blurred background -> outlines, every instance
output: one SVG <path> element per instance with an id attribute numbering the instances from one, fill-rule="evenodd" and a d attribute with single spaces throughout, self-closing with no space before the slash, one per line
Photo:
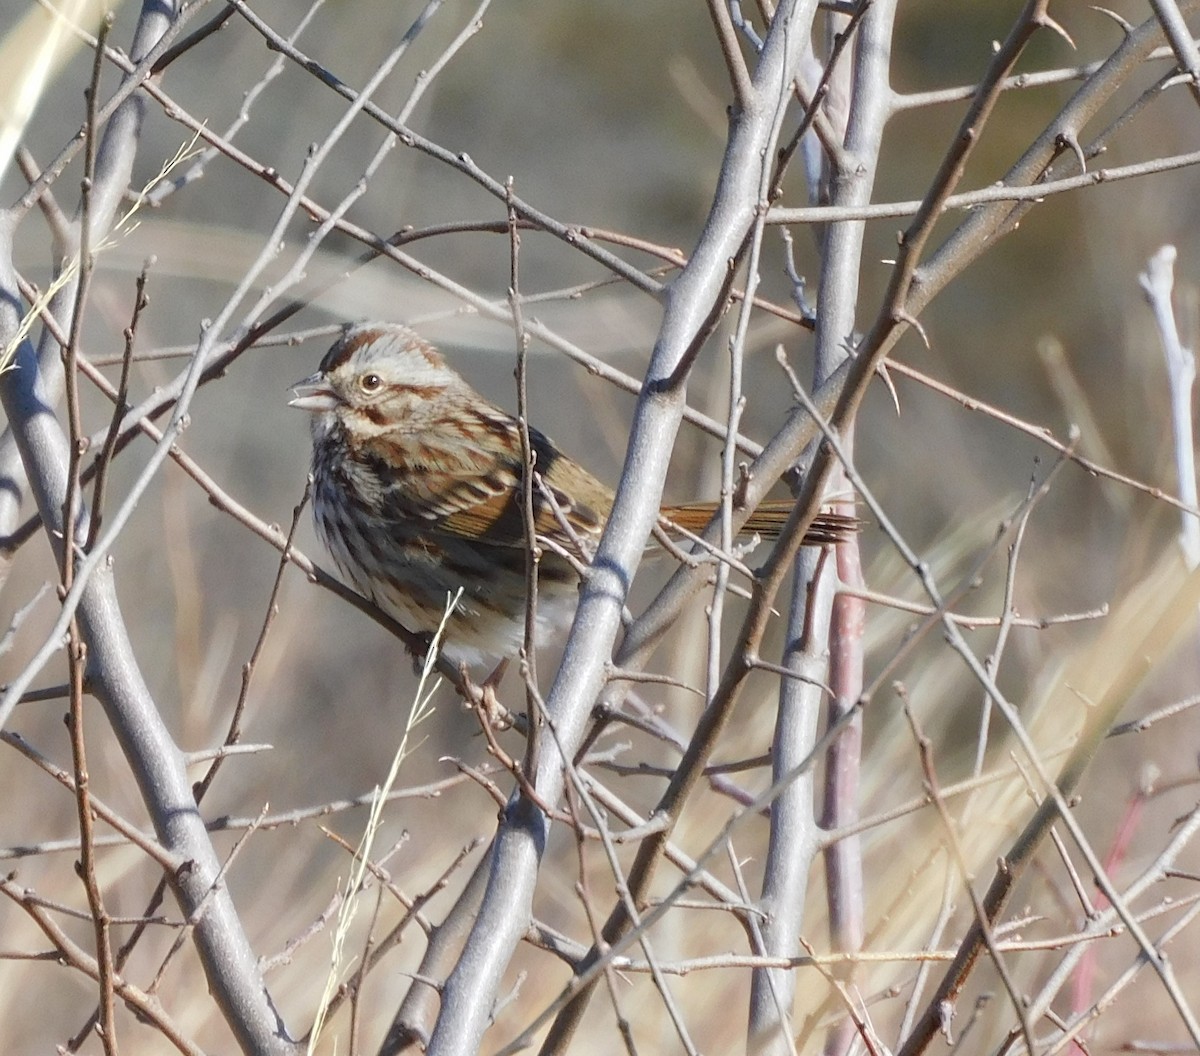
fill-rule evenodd
<path id="1" fill-rule="evenodd" d="M 478 166 L 552 217 L 689 251 L 705 218 L 725 143 L 728 82 L 703 4 L 595 0 L 587 5 L 510 0 L 487 11 L 482 29 L 437 76 L 409 121 L 414 130 Z M 1081 426 L 1080 453 L 1149 485 L 1176 494 L 1163 357 L 1137 277 L 1162 243 L 1179 246 L 1180 307 L 1194 304 L 1200 179 L 1187 169 L 1050 198 L 940 295 L 922 317 L 929 346 L 910 332 L 894 357 L 1064 439 L 1071 422 Z M 385 775 L 415 688 L 411 660 L 376 624 L 288 569 L 265 650 L 253 674 L 244 738 L 272 749 L 228 762 L 204 804 L 206 817 L 276 814 L 369 792 Z M 168 463 L 139 507 L 114 556 L 121 599 L 146 678 L 182 747 L 194 751 L 220 744 L 267 609 L 279 558 Z M 1016 702 L 1054 711 L 1064 746 L 1079 724 L 1068 680 L 1121 648 L 1122 604 L 1176 542 L 1178 512 L 1140 492 L 1066 466 L 1028 524 L 1015 587 L 1018 611 L 1041 618 L 1113 607 L 1113 618 L 1014 632 L 998 680 Z M 857 466 L 899 530 L 949 585 L 975 564 L 1054 454 L 1028 435 L 896 374 L 896 400 L 878 383 L 859 420 Z M 140 267 L 154 256 L 137 350 L 189 348 L 260 252 L 284 200 L 262 180 L 218 156 L 197 180 L 136 213 L 136 226 L 100 255 L 83 341 L 94 360 L 119 358 Z M 308 421 L 286 407 L 291 383 L 314 370 L 329 335 L 298 344 L 255 348 L 197 396 L 181 446 L 236 499 L 285 529 L 303 490 L 309 460 Z M 364 318 L 414 323 L 492 400 L 514 408 L 514 334 L 447 293 L 382 259 L 358 270 L 285 325 L 287 332 Z M 257 952 L 269 958 L 305 932 L 328 905 L 350 862 L 319 825 L 357 842 L 366 814 L 359 809 L 254 834 L 228 877 Z M 1100 849 L 1151 773 L 1157 789 L 1122 868 L 1136 876 L 1195 797 L 1196 723 L 1186 715 L 1103 748 L 1079 811 Z M 915 0 L 902 6 L 891 70 L 900 93 L 968 85 L 977 80 L 1020 5 L 947 5 Z M 532 420 L 605 481 L 618 477 L 633 398 L 535 342 L 530 375 Z M 400 145 L 347 216 L 383 236 L 405 227 L 504 220 L 503 204 L 448 167 Z M 432 885 L 458 849 L 494 830 L 495 803 L 466 779 L 436 797 L 390 805 L 378 849 L 399 845 L 387 868 L 409 896 Z M 75 832 L 74 800 L 15 756 L 0 772 L 0 840 L 21 883 L 75 904 L 81 897 L 66 853 L 19 856 L 13 849 Z M 640 378 L 659 323 L 657 302 L 617 282 L 529 306 L 526 312 L 600 359 Z M 288 62 L 256 99 L 236 144 L 290 180 L 345 110 L 344 100 Z M 164 91 L 213 130 L 224 131 L 276 57 L 238 17 L 167 70 Z M 352 87 L 363 85 L 423 5 L 375 0 L 332 0 L 320 8 L 297 45 Z M 934 735 L 946 783 L 969 772 L 981 693 L 961 664 L 935 641 L 897 672 Z M 0 961 L 0 993 L 17 997 L 35 978 L 39 1000 L 3 1008 L 9 1052 L 44 1051 L 79 1028 L 93 1000 L 91 985 L 51 963 Z M 961 101 L 902 113 L 887 129 L 875 201 L 920 199 L 964 111 Z M 808 333 L 762 312 L 751 329 L 743 432 L 765 442 L 792 403 L 772 353 L 782 341 L 802 378 L 810 377 Z M 973 159 L 962 189 L 997 181 L 1078 86 L 1071 82 L 1006 94 Z M 922 776 L 896 700 L 880 698 L 867 715 L 866 815 L 920 794 Z M 899 898 L 920 918 L 886 940 L 920 947 L 941 895 L 940 883 L 899 864 L 898 845 L 935 826 L 929 819 L 870 835 L 873 885 L 872 913 Z M 489 761 L 474 719 L 445 687 L 400 780 L 417 787 Z M 500 303 L 509 283 L 507 236 L 466 232 L 425 239 L 409 249 L 423 264 Z M 1178 87 L 1146 109 L 1101 160 L 1111 166 L 1195 149 L 1200 133 L 1195 100 Z M 45 166 L 81 127 L 92 53 L 78 50 L 54 76 L 24 137 L 33 158 Z M 1094 9 L 1072 4 L 1055 13 L 1075 41 L 1039 34 L 1019 69 L 1064 68 L 1102 59 L 1120 42 L 1120 26 Z M 530 231 L 521 240 L 521 284 L 527 296 L 607 279 L 600 267 L 555 238 Z M 476 5 L 446 0 L 375 100 L 391 113 L 472 16 Z M 318 934 L 268 977 L 288 1022 L 307 1023 L 328 955 L 328 935 Z M 163 998 L 213 1052 L 231 1046 L 187 952 L 167 973 Z M 668 500 L 718 496 L 720 444 L 686 426 L 675 450 Z M 384 133 L 359 118 L 308 192 L 329 207 L 353 189 Z M 138 792 L 97 708 L 88 728 L 96 794 L 144 825 Z M 687 979 L 707 1052 L 740 1048 L 745 1023 L 705 1001 L 745 985 L 733 972 Z M 373 1048 L 422 950 L 415 933 L 372 980 L 362 1035 Z M 536 912 L 586 943 L 574 890 L 573 846 L 562 832 L 550 852 L 572 865 L 545 871 Z M 115 914 L 139 914 L 156 877 L 129 848 L 105 850 L 101 862 Z M 1195 632 L 1128 704 L 1132 716 L 1196 691 Z M 870 327 L 904 219 L 869 224 L 858 326 Z M 775 680 L 758 678 L 722 758 L 753 756 L 768 749 Z M 1162 992 L 1150 984 L 1105 1020 L 1092 1052 L 1159 1029 Z M 22 548 L 4 591 L 0 627 L 56 574 L 43 537 Z M 191 135 L 150 102 L 132 185 L 141 188 Z M 872 525 L 862 537 L 870 589 L 921 600 L 915 579 Z M 69 762 L 62 701 L 23 705 L 10 726 L 61 763 Z M 689 389 L 692 406 L 720 418 L 727 402 L 725 341 L 713 339 Z M 34 654 L 55 616 L 51 593 L 35 606 L 0 663 L 5 682 Z M 53 262 L 46 227 L 35 211 L 18 229 L 18 268 L 44 288 Z M 736 928 L 708 913 L 674 923 L 679 949 L 724 950 L 739 945 Z M 665 649 L 660 666 L 703 684 L 703 614 Z M 895 650 L 914 617 L 872 607 L 868 678 Z M 965 610 L 997 613 L 1008 552 L 1000 546 L 982 568 Z M 1018 796 L 1001 806 L 979 854 L 983 877 L 1029 806 Z M 523 951 L 516 967 L 534 970 L 522 1000 L 548 999 L 568 976 L 543 954 Z M 772 231 L 763 250 L 762 295 L 789 304 L 782 242 Z M 307 269 L 311 278 L 343 272 L 364 247 L 334 233 Z M 685 731 L 699 707 L 689 693 L 647 686 L 647 702 Z M 134 373 L 133 402 L 175 377 L 184 359 L 139 361 Z M 1168 68 L 1158 61 L 1127 86 L 1089 132 L 1094 134 Z M 151 447 L 137 440 L 114 466 L 114 503 L 135 478 Z M 14 906 L 0 907 L 5 949 L 41 948 Z M 300 4 L 262 1 L 254 10 L 285 36 L 302 16 Z M 814 284 L 820 269 L 815 237 L 795 228 L 796 267 Z M 282 275 L 312 228 L 292 226 L 266 281 Z M 61 207 L 74 212 L 81 170 L 77 159 L 54 187 Z M 169 939 L 143 945 L 128 975 L 149 978 Z M 138 6 L 125 2 L 109 39 L 127 49 Z M 621 785 L 636 806 L 653 804 L 660 782 L 644 778 Z M 85 428 L 102 429 L 112 409 L 88 390 Z M 663 561 L 640 576 L 635 597 L 644 602 L 669 570 Z M 301 549 L 327 564 L 305 513 L 296 536 Z M 31 6 L 0 0 L 0 31 L 17 25 Z M 11 165 L 0 188 L 8 204 L 27 186 Z M 699 805 L 680 843 L 711 834 Z M 782 204 L 807 204 L 798 168 Z M 646 1044 L 670 1028 L 654 1018 L 637 1027 Z M 1150 14 L 1144 4 L 1112 5 L 1135 24 Z M 129 1052 L 158 1043 L 131 1023 Z M 1194 984 L 1198 958 L 1181 955 L 1178 969 Z M 465 871 L 428 910 L 436 921 Z M 654 746 L 637 742 L 630 761 L 657 758 Z M 1029 899 L 1062 893 L 1044 876 Z M 743 833 L 748 849 L 761 842 L 766 823 Z M 819 909 L 805 937 L 825 942 Z M 985 655 L 995 629 L 971 637 Z M 621 251 L 634 264 L 656 266 L 648 255 Z M 525 1021 L 509 1008 L 501 1027 Z M 106 70 L 102 98 L 118 83 Z"/>

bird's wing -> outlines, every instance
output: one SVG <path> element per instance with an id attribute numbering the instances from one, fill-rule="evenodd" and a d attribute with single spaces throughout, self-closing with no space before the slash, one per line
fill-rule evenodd
<path id="1" fill-rule="evenodd" d="M 494 443 L 469 445 L 428 435 L 421 438 L 418 456 L 410 444 L 404 472 L 392 474 L 386 503 L 393 509 L 388 519 L 425 521 L 431 531 L 505 548 L 524 548 L 526 541 L 522 504 L 522 469 L 519 432 L 515 420 L 501 411 L 480 411 L 480 426 L 494 437 Z M 578 556 L 590 556 L 590 545 L 602 530 L 609 495 L 589 473 L 561 453 L 547 437 L 531 428 L 530 438 L 535 457 L 533 500 L 536 535 Z M 380 450 L 378 462 L 396 464 L 397 458 Z M 579 496 L 595 496 L 592 506 L 580 500 Z"/>

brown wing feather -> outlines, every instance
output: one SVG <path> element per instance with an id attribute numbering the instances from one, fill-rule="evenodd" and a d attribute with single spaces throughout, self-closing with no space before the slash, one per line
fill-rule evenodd
<path id="1" fill-rule="evenodd" d="M 439 518 L 438 530 L 465 538 L 484 539 L 491 545 L 514 548 L 526 545 L 524 521 L 521 512 L 521 464 L 499 452 L 520 450 L 516 422 L 501 412 L 486 419 L 489 430 L 511 434 L 498 441 L 489 467 L 472 466 L 442 494 L 443 508 L 451 507 Z M 562 454 L 546 436 L 531 428 L 530 437 L 535 456 L 535 472 L 543 484 L 534 487 L 533 500 L 537 535 L 581 556 L 579 543 L 594 540 L 602 529 L 610 500 L 601 485 L 578 465 Z"/>
<path id="2" fill-rule="evenodd" d="M 758 534 L 767 538 L 777 538 L 794 508 L 794 503 L 789 500 L 769 500 L 764 502 L 752 513 L 741 531 L 745 534 Z M 842 541 L 859 530 L 861 522 L 853 516 L 819 512 L 805 534 L 805 544 L 820 545 Z M 716 513 L 716 504 L 712 502 L 699 502 L 664 508 L 663 514 L 668 520 L 689 532 L 701 532 Z"/>

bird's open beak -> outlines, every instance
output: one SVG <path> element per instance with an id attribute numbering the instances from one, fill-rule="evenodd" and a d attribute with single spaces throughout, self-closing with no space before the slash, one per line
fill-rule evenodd
<path id="1" fill-rule="evenodd" d="M 295 394 L 288 406 L 315 413 L 335 410 L 341 401 L 323 374 L 318 372 L 296 383 L 292 387 Z"/>

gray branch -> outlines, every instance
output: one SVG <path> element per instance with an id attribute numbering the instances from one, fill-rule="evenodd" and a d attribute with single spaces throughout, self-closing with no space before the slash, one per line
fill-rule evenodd
<path id="1" fill-rule="evenodd" d="M 110 561 L 97 568 L 82 587 L 76 611 L 87 647 L 89 690 L 99 699 L 128 760 L 161 844 L 187 865 L 169 878 L 185 916 L 194 927 L 197 946 L 214 994 L 245 1052 L 287 1054 L 295 1049 L 261 979 L 256 959 L 220 875 L 221 865 L 194 800 L 184 758 L 164 724 L 139 668 L 117 599 L 114 569 Z M 17 345 L 15 368 L 0 375 L 0 396 L 8 419 L 11 448 L 18 454 L 55 553 L 64 545 L 63 507 L 68 485 L 68 439 L 54 409 L 62 389 L 62 373 L 53 339 L 47 336 L 40 357 L 27 339 Z M 145 101 L 132 94 L 115 111 L 100 144 L 92 193 L 92 242 L 108 230 L 128 183 L 140 131 Z M 13 266 L 13 238 L 22 213 L 14 209 L 0 218 L 0 339 L 6 345 L 15 340 L 22 313 L 17 275 Z M 144 59 L 165 46 L 180 24 L 162 4 L 146 4 L 135 35 L 134 54 Z M 57 296 L 61 306 L 70 305 L 74 287 L 69 283 Z"/>
<path id="2" fill-rule="evenodd" d="M 692 352 L 722 300 L 729 276 L 729 262 L 737 257 L 756 214 L 763 165 L 770 162 L 785 106 L 808 38 L 815 0 L 796 0 L 779 6 L 752 78 L 752 92 L 745 110 L 733 113 L 728 145 L 708 219 L 690 260 L 665 294 L 662 322 L 634 419 L 621 480 L 566 647 L 563 663 L 547 697 L 547 709 L 565 753 L 572 754 L 581 742 L 586 721 L 605 680 L 605 664 L 612 651 L 625 598 L 657 515 L 671 451 L 682 416 Z M 549 822 L 538 807 L 518 796 L 510 804 L 495 843 L 487 891 L 459 965 L 446 982 L 442 1008 L 428 1051 L 435 1056 L 476 1052 L 505 969 L 528 926 L 535 883 Z M 563 790 L 563 763 L 548 741 L 534 785 L 545 802 L 557 802 Z"/>

